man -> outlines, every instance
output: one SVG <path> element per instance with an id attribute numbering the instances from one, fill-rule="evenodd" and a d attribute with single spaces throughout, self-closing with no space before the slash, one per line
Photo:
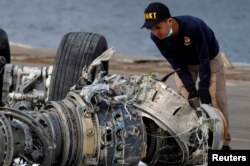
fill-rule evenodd
<path id="1" fill-rule="evenodd" d="M 155 2 L 150 4 L 149 4 L 144 13 L 145 22 L 141 28 L 148 28 L 151 32 L 151 38 L 154 42 L 162 54 L 168 61 L 171 65 L 173 69 L 177 71 L 177 73 L 175 77 L 177 88 L 183 96 L 187 98 L 192 107 L 197 107 L 195 103 L 199 103 L 199 99 L 202 104 L 211 104 L 222 112 L 225 118 L 227 125 L 226 130 L 227 136 L 224 142 L 223 149 L 230 149 L 229 145 L 230 141 L 230 136 L 228 133 L 229 125 L 229 121 L 228 117 L 226 95 L 225 78 L 223 64 L 219 50 L 219 46 L 213 31 L 201 19 L 191 16 L 180 16 L 172 17 L 167 6 L 161 3 Z M 198 84 L 198 89 L 195 87 L 198 75 L 200 80 Z"/>

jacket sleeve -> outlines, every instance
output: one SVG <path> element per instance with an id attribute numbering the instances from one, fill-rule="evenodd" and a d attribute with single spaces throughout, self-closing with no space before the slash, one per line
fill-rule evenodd
<path id="1" fill-rule="evenodd" d="M 210 32 L 206 32 L 206 29 L 202 29 L 202 28 L 200 25 L 196 31 L 196 47 L 198 55 L 200 61 L 199 76 L 200 80 L 199 85 L 199 89 L 202 90 L 208 91 L 209 90 L 211 74 L 210 62 L 209 49 L 209 44 L 208 33 L 212 33 Z"/>
<path id="2" fill-rule="evenodd" d="M 186 66 L 184 65 L 179 64 L 174 58 L 174 55 L 166 51 L 168 50 L 164 49 L 164 45 L 159 41 L 157 41 L 156 37 L 151 34 L 151 38 L 155 43 L 161 53 L 167 60 L 175 71 L 177 71 L 178 76 L 179 76 L 183 83 L 185 87 L 189 93 L 192 92 L 196 91 L 195 84 L 194 80 L 193 80 L 191 75 Z"/>

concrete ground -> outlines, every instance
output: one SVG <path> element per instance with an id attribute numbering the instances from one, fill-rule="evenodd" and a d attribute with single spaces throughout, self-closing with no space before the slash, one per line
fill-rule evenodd
<path id="1" fill-rule="evenodd" d="M 228 105 L 229 111 L 230 127 L 230 131 L 232 139 L 231 146 L 234 149 L 246 149 L 250 150 L 250 82 L 235 81 L 229 80 L 231 81 L 227 81 L 227 89 Z"/>

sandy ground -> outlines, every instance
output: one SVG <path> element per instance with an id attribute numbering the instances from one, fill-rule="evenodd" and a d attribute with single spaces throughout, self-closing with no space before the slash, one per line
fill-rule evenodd
<path id="1" fill-rule="evenodd" d="M 230 131 L 232 139 L 231 146 L 234 149 L 250 149 L 250 120 L 249 122 L 250 114 L 250 64 L 233 64 L 234 68 L 232 69 L 226 69 L 227 85 L 227 95 L 229 112 L 230 122 Z M 165 60 L 153 59 L 145 59 L 140 57 L 136 58 L 132 58 L 128 56 L 122 55 L 118 55 L 110 60 L 110 73 L 125 74 L 137 74 L 150 73 L 158 73 L 160 78 L 161 78 L 172 70 Z M 53 65 L 55 54 L 56 56 L 56 49 L 48 49 L 26 48 L 14 45 L 16 46 L 11 46 L 12 63 L 17 64 L 24 64 L 29 66 L 40 65 Z M 175 88 L 173 77 L 168 80 L 169 85 Z"/>
<path id="2" fill-rule="evenodd" d="M 169 66 L 164 59 L 158 59 L 139 57 L 134 57 L 123 55 L 118 54 L 111 59 L 110 64 L 110 69 L 111 73 L 130 74 L 138 74 L 150 72 L 157 73 L 162 76 L 168 73 L 173 70 Z M 24 47 L 15 45 L 11 47 L 12 63 L 18 64 L 37 65 L 53 65 L 55 54 L 56 56 L 56 49 L 44 49 Z M 234 69 L 226 69 L 226 76 L 228 80 L 246 81 L 250 81 L 250 64 L 233 64 Z"/>

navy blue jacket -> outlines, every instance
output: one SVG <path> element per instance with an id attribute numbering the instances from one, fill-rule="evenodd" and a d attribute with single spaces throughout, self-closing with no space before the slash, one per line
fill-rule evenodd
<path id="1" fill-rule="evenodd" d="M 199 90 L 208 90 L 210 83 L 211 71 L 210 64 L 210 60 L 214 58 L 218 54 L 219 50 L 219 46 L 217 41 L 213 32 L 201 19 L 191 16 L 177 16 L 172 18 L 178 21 L 179 27 L 179 31 L 177 36 L 171 37 L 166 38 L 161 40 L 159 39 L 151 33 L 151 37 L 164 57 L 168 60 L 174 70 L 181 69 L 177 73 L 181 79 L 184 85 L 188 92 L 191 92 L 195 90 L 195 83 L 192 78 L 190 73 L 187 68 L 187 65 L 200 65 L 199 72 L 200 81 L 199 84 Z"/>

